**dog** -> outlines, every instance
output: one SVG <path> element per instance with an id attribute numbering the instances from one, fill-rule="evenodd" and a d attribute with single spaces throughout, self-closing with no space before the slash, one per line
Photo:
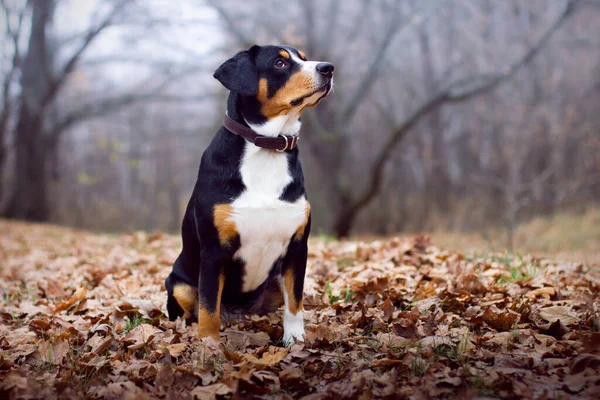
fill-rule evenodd
<path id="1" fill-rule="evenodd" d="M 198 336 L 219 340 L 221 312 L 264 313 L 273 311 L 284 304 L 283 343 L 288 346 L 303 339 L 304 329 L 302 297 L 307 259 L 307 244 L 311 223 L 311 213 L 304 186 L 304 180 L 297 147 L 301 123 L 299 119 L 304 109 L 316 106 L 332 90 L 334 66 L 329 62 L 307 61 L 303 52 L 288 46 L 261 46 L 255 45 L 224 62 L 214 73 L 214 77 L 229 90 L 224 126 L 219 129 L 201 159 L 197 180 L 182 222 L 183 247 L 165 283 L 168 294 L 167 308 L 170 321 L 180 318 L 198 322 Z"/>

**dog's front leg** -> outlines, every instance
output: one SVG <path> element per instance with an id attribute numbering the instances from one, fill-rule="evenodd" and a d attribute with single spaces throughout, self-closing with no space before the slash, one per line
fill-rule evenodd
<path id="1" fill-rule="evenodd" d="M 202 250 L 198 289 L 198 338 L 211 337 L 216 341 L 219 341 L 220 319 L 220 313 L 221 297 L 225 281 L 222 258 L 219 251 L 210 251 L 206 250 Z"/>
<path id="2" fill-rule="evenodd" d="M 283 260 L 282 266 L 281 287 L 284 298 L 284 319 L 283 323 L 284 329 L 283 341 L 286 346 L 291 346 L 296 341 L 304 341 L 303 336 L 305 332 L 304 328 L 303 309 L 302 299 L 307 259 L 307 243 L 310 227 L 310 218 L 309 216 L 306 225 L 302 227 L 291 240 L 286 255 Z"/>

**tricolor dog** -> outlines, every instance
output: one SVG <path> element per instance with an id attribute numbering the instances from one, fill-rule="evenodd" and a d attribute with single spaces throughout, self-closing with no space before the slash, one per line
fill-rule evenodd
<path id="1" fill-rule="evenodd" d="M 240 311 L 246 313 L 269 312 L 284 304 L 283 340 L 286 346 L 303 339 L 304 329 L 302 297 L 307 257 L 307 243 L 311 221 L 311 212 L 304 188 L 303 175 L 297 148 L 301 123 L 299 119 L 305 108 L 316 106 L 332 89 L 334 65 L 326 62 L 308 61 L 302 52 L 288 46 L 253 46 L 248 50 L 239 52 L 216 70 L 214 77 L 230 90 L 225 121 L 202 156 L 197 180 L 182 223 L 183 249 L 165 283 L 168 293 L 167 309 L 171 320 L 181 317 L 188 320 L 198 320 L 198 336 L 219 339 L 221 311 Z"/>

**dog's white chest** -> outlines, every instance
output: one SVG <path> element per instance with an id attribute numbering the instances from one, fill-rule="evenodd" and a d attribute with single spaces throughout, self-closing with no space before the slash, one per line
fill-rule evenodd
<path id="1" fill-rule="evenodd" d="M 288 171 L 288 161 L 285 154 L 262 149 L 252 145 L 247 145 L 244 154 L 241 165 L 241 173 L 243 182 L 246 188 L 242 195 L 231 204 L 232 208 L 231 220 L 235 222 L 237 231 L 240 237 L 241 246 L 234 256 L 245 261 L 245 273 L 243 280 L 242 290 L 246 292 L 256 289 L 266 280 L 275 261 L 286 253 L 290 240 L 298 228 L 305 222 L 307 202 L 304 195 L 293 203 L 278 200 L 285 188 L 293 180 Z"/>

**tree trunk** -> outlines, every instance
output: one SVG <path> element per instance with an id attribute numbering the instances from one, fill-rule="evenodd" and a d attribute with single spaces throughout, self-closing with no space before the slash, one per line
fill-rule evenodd
<path id="1" fill-rule="evenodd" d="M 427 159 L 425 161 L 429 166 L 428 180 L 425 187 L 425 202 L 429 203 L 426 208 L 434 204 L 444 217 L 449 211 L 450 180 L 448 175 L 447 148 L 444 137 L 444 129 L 442 119 L 442 109 L 439 107 L 430 112 L 429 116 L 425 120 L 425 135 L 429 135 L 431 139 L 430 148 L 427 152 Z M 430 43 L 430 38 L 425 28 L 419 30 L 419 40 L 422 56 L 422 63 L 423 75 L 427 97 L 433 97 L 438 90 L 436 83 L 437 79 L 434 64 Z"/>
<path id="2" fill-rule="evenodd" d="M 16 136 L 15 140 L 16 150 L 14 186 L 5 216 L 9 218 L 21 219 L 40 222 L 48 220 L 49 216 L 47 189 L 47 144 L 42 132 L 42 117 L 31 110 L 25 102 L 21 102 L 19 120 L 16 127 Z"/>
<path id="3" fill-rule="evenodd" d="M 4 215 L 9 218 L 21 219 L 33 221 L 47 221 L 49 217 L 49 208 L 47 190 L 48 184 L 47 164 L 49 148 L 43 129 L 44 115 L 48 101 L 47 96 L 52 78 L 50 74 L 53 64 L 53 54 L 49 52 L 50 46 L 47 29 L 53 18 L 56 2 L 48 0 L 28 0 L 28 6 L 32 8 L 32 21 L 27 54 L 22 64 L 20 81 L 21 85 L 20 104 L 15 133 L 15 170 L 14 183 Z"/>

